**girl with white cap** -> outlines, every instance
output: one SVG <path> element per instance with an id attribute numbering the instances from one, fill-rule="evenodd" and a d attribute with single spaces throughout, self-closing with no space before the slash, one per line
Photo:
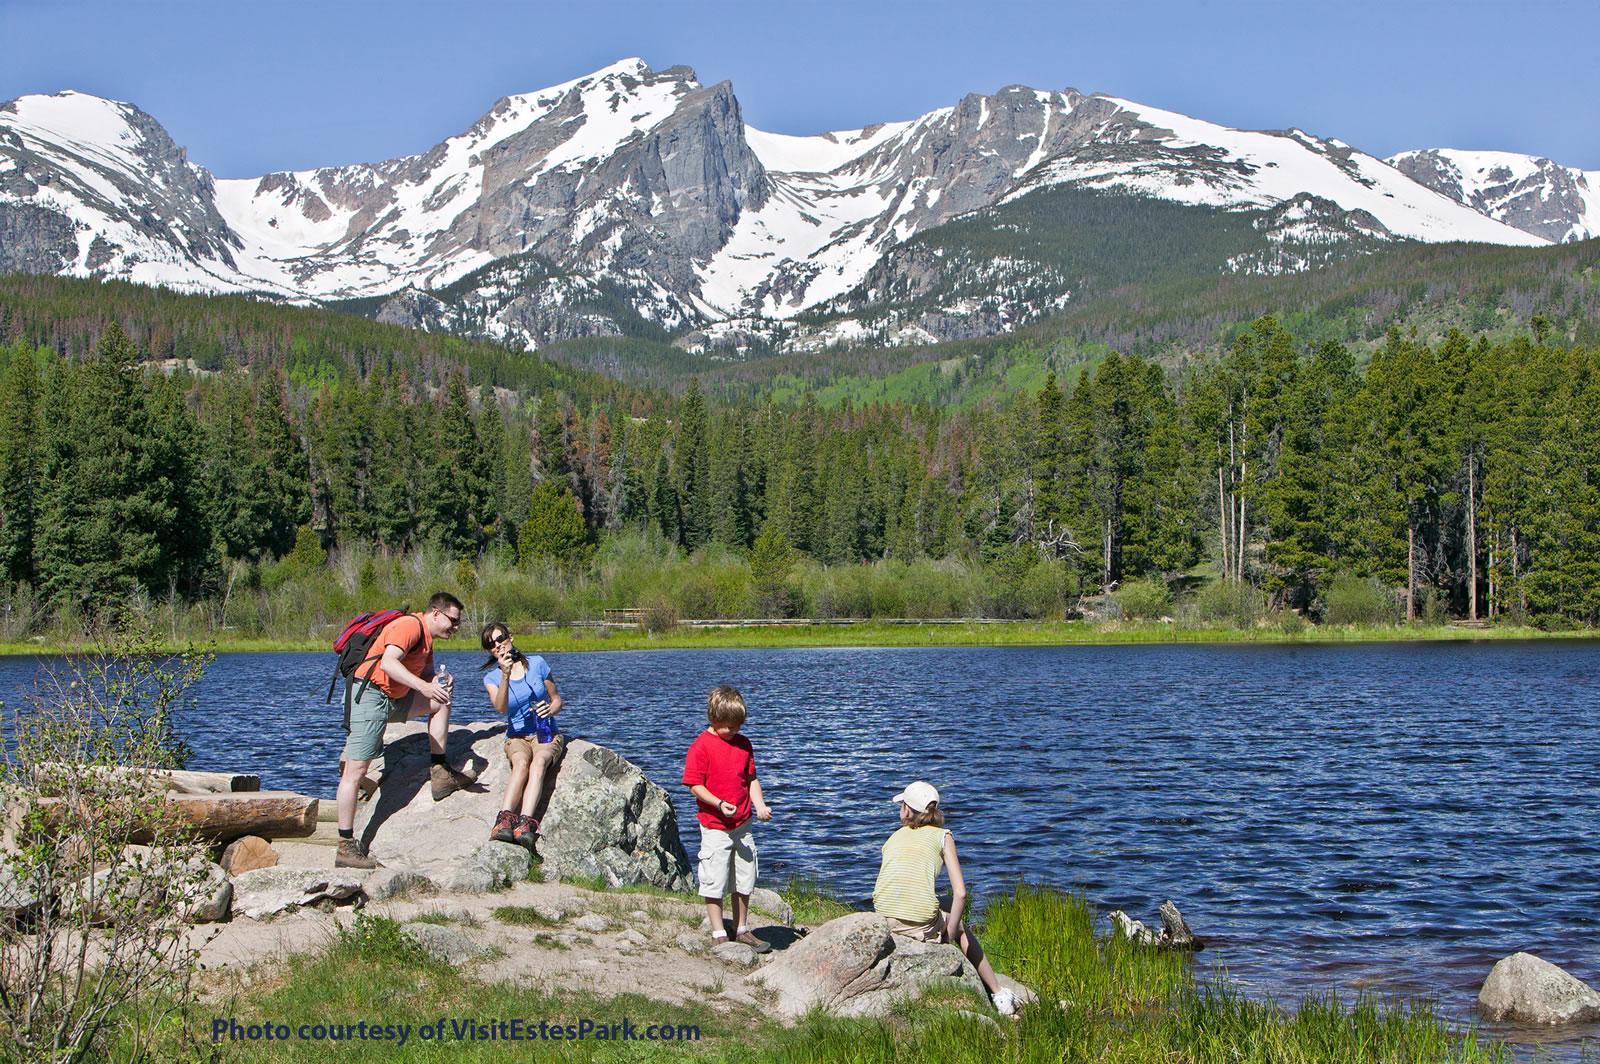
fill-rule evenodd
<path id="1" fill-rule="evenodd" d="M 998 1012 L 1009 1016 L 1016 1010 L 1013 992 L 1001 986 L 975 935 L 964 928 L 961 918 L 968 897 L 953 836 L 945 827 L 937 790 L 930 784 L 919 779 L 891 799 L 899 805 L 901 826 L 882 846 L 882 861 L 873 896 L 875 911 L 889 918 L 894 933 L 919 941 L 954 943 L 972 961 Z M 947 873 L 952 894 L 949 912 L 940 909 L 935 885 L 941 864 Z"/>

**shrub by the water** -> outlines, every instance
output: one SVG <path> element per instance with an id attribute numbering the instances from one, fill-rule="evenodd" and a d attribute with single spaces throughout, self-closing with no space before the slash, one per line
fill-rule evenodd
<path id="1" fill-rule="evenodd" d="M 1246 581 L 1214 581 L 1199 588 L 1185 604 L 1182 613 L 1185 621 L 1207 625 L 1227 625 L 1242 628 L 1252 627 L 1268 613 L 1265 596 L 1258 588 Z"/>
<path id="2" fill-rule="evenodd" d="M 1168 615 L 1172 606 L 1171 594 L 1165 582 L 1157 577 L 1129 581 L 1114 593 L 1113 597 L 1124 618 L 1135 620 L 1153 620 Z"/>
<path id="3" fill-rule="evenodd" d="M 1384 625 L 1396 623 L 1400 617 L 1400 606 L 1392 590 L 1373 577 L 1363 577 L 1341 572 L 1334 577 L 1323 599 L 1322 618 L 1325 623 L 1333 625 Z"/>

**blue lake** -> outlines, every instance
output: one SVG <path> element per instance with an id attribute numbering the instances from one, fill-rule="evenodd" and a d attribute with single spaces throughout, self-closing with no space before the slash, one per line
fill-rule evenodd
<path id="1" fill-rule="evenodd" d="M 690 852 L 696 848 L 692 798 L 677 784 L 684 751 L 704 722 L 705 691 L 723 681 L 742 688 L 751 710 L 747 729 L 775 820 L 760 828 L 764 882 L 775 886 L 792 874 L 815 875 L 852 900 L 870 895 L 882 841 L 897 824 L 888 798 L 908 780 L 925 777 L 941 790 L 969 882 L 980 895 L 1019 878 L 1084 890 L 1095 903 L 1153 922 L 1158 903 L 1171 897 L 1211 946 L 1196 963 L 1220 963 L 1254 994 L 1291 1002 L 1310 989 L 1435 996 L 1454 1017 L 1472 1018 L 1476 990 L 1497 957 L 1530 949 L 1590 982 L 1600 982 L 1597 810 L 1600 784 L 1600 645 L 1591 642 L 1273 647 L 1173 646 L 907 650 L 681 651 L 563 654 L 523 641 L 525 651 L 545 653 L 567 700 L 563 730 L 618 749 L 671 791 Z M 264 786 L 331 795 L 342 736 L 339 704 L 324 705 L 331 654 L 229 654 L 215 660 L 182 723 L 196 754 L 190 767 L 260 771 Z M 475 679 L 481 653 L 444 652 L 460 683 L 456 719 L 493 719 Z M 11 702 L 29 689 L 38 661 L 0 660 L 0 696 Z M 1561 1034 L 1566 1056 L 1592 1029 Z"/>

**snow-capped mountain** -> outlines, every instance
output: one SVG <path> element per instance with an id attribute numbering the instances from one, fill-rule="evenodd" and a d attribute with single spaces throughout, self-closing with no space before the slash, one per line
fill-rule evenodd
<path id="1" fill-rule="evenodd" d="M 491 337 L 531 347 L 565 337 L 647 330 L 713 343 L 804 317 L 784 332 L 849 343 L 873 328 L 890 341 L 998 331 L 1066 304 L 1087 282 L 1082 269 L 1036 249 L 1072 244 L 1075 213 L 1098 195 L 1197 209 L 1233 233 L 1201 267 L 1215 272 L 1296 270 L 1401 239 L 1534 245 L 1568 237 L 1532 230 L 1502 207 L 1427 182 L 1343 144 L 1299 132 L 1242 132 L 1112 97 L 1011 87 L 906 121 L 799 138 L 746 127 L 729 84 L 703 87 L 685 66 L 658 72 L 628 59 L 581 79 L 500 101 L 471 128 L 420 155 L 376 163 L 218 181 L 188 160 L 155 121 L 133 106 L 75 93 L 25 97 L 0 105 L 0 270 L 107 276 L 205 291 L 244 291 L 300 301 L 373 300 L 382 319 Z M 927 241 L 953 232 L 980 234 L 980 247 Z"/>
<path id="2" fill-rule="evenodd" d="M 1557 243 L 1600 237 L 1600 172 L 1562 166 L 1545 158 L 1506 152 L 1445 149 L 1425 149 L 1399 153 L 1387 161 L 1408 177 L 1488 216 Z"/>

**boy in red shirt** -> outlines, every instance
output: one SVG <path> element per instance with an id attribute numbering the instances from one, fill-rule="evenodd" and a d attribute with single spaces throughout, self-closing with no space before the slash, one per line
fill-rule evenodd
<path id="1" fill-rule="evenodd" d="M 699 855 L 699 890 L 706 903 L 714 944 L 728 940 L 723 918 L 722 898 L 728 891 L 731 870 L 735 939 L 759 953 L 770 951 L 770 946 L 752 934 L 747 925 L 749 898 L 757 880 L 757 852 L 750 821 L 752 809 L 756 818 L 766 822 L 772 817 L 756 775 L 751 742 L 739 733 L 746 718 L 745 702 L 737 689 L 724 685 L 711 690 L 708 700 L 708 728 L 695 739 L 687 752 L 683 781 L 697 798 L 702 840 Z"/>

